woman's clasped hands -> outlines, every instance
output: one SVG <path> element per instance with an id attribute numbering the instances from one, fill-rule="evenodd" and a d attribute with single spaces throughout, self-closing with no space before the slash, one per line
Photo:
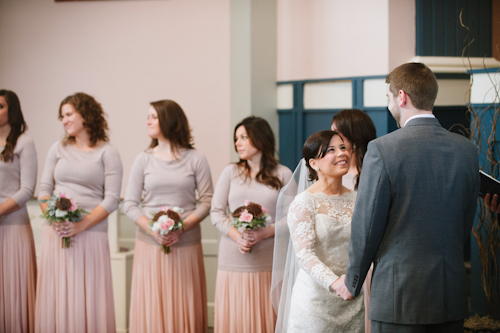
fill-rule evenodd
<path id="1" fill-rule="evenodd" d="M 52 222 L 51 225 L 52 227 L 55 231 L 61 238 L 65 237 L 67 238 L 76 236 L 78 234 L 84 230 L 83 226 L 79 223 L 75 223 L 67 221 L 62 221 L 60 222 Z"/>
<path id="2" fill-rule="evenodd" d="M 179 241 L 179 236 L 183 233 L 183 229 L 179 229 L 181 230 L 174 230 L 165 235 L 161 235 L 159 231 L 151 232 L 151 234 L 159 244 L 169 247 L 173 245 Z"/>
<path id="3" fill-rule="evenodd" d="M 257 228 L 259 229 L 251 230 L 245 230 L 238 239 L 237 242 L 239 250 L 242 254 L 244 254 L 251 251 L 252 247 L 261 241 L 266 238 L 266 228 Z"/>

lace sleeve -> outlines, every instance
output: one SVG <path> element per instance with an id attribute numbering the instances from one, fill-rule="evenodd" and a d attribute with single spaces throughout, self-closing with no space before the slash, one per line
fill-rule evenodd
<path id="1" fill-rule="evenodd" d="M 291 238 L 299 266 L 319 284 L 330 292 L 329 286 L 338 278 L 317 256 L 314 248 L 316 239 L 315 226 L 315 209 L 314 202 L 302 196 L 298 196 L 292 203 L 289 208 L 287 225 L 289 225 Z"/>

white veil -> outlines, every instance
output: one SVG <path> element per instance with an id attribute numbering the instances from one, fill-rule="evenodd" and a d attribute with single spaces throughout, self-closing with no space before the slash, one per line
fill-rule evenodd
<path id="1" fill-rule="evenodd" d="M 292 291 L 299 268 L 295 258 L 293 246 L 290 240 L 290 235 L 287 223 L 287 219 L 288 209 L 295 196 L 303 191 L 313 184 L 309 179 L 309 171 L 305 164 L 305 160 L 301 159 L 293 174 L 289 183 L 281 189 L 277 202 L 275 225 L 275 239 L 273 265 L 271 288 L 271 298 L 274 309 L 277 315 L 277 320 L 275 332 L 279 333 L 287 331 L 288 316 Z"/>

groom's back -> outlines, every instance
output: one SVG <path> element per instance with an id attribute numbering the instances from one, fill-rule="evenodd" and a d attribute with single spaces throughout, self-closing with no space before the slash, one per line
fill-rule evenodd
<path id="1" fill-rule="evenodd" d="M 465 271 L 463 263 L 463 248 L 465 240 L 469 237 L 476 206 L 479 180 L 477 150 L 469 140 L 444 130 L 435 119 L 417 118 L 408 122 L 404 128 L 374 141 L 384 161 L 390 184 L 390 208 L 384 235 L 374 260 L 376 266 L 372 282 L 371 318 L 380 321 L 406 324 L 442 322 L 463 319 L 467 314 Z"/>

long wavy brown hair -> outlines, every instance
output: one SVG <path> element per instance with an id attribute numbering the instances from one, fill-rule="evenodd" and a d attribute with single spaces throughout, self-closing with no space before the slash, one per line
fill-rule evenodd
<path id="1" fill-rule="evenodd" d="M 98 141 L 108 142 L 109 138 L 107 133 L 108 129 L 108 125 L 105 117 L 106 115 L 103 110 L 101 104 L 96 101 L 93 96 L 80 92 L 66 97 L 61 103 L 59 109 L 59 119 L 62 120 L 62 106 L 66 104 L 72 105 L 77 112 L 81 115 L 84 120 L 83 124 L 89 136 L 90 146 L 94 147 Z M 66 135 L 62 142 L 65 145 L 75 142 L 75 137 Z"/>
<path id="2" fill-rule="evenodd" d="M 350 141 L 353 146 L 353 153 L 356 153 L 356 166 L 358 173 L 356 178 L 355 191 L 358 187 L 360 174 L 361 174 L 363 161 L 367 150 L 368 143 L 377 137 L 375 125 L 372 120 L 364 111 L 357 109 L 346 109 L 341 111 L 333 117 L 332 121 L 335 125 L 336 129 Z"/>
<path id="3" fill-rule="evenodd" d="M 252 145 L 253 146 L 262 153 L 260 165 L 260 170 L 256 176 L 256 181 L 275 189 L 280 189 L 283 185 L 280 180 L 275 174 L 279 162 L 275 157 L 275 140 L 274 135 L 270 126 L 266 120 L 259 117 L 251 116 L 244 119 L 236 125 L 233 136 L 236 143 L 236 132 L 240 125 L 244 127 Z M 240 159 L 236 164 L 242 168 L 242 172 L 245 176 L 245 181 L 250 175 L 251 170 L 247 160 Z M 236 145 L 235 146 L 235 150 L 237 151 Z"/>
<path id="4" fill-rule="evenodd" d="M 27 126 L 22 113 L 19 99 L 17 95 L 12 91 L 6 90 L 0 90 L 0 96 L 3 96 L 7 104 L 8 108 L 8 123 L 10 124 L 11 128 L 10 132 L 6 140 L 6 144 L 3 150 L 0 155 L 0 160 L 7 162 L 12 162 L 14 157 L 13 153 L 18 140 L 19 136 L 27 130 Z"/>
<path id="5" fill-rule="evenodd" d="M 193 137 L 191 136 L 191 132 L 188 120 L 182 108 L 175 102 L 171 100 L 162 100 L 150 103 L 157 113 L 161 132 L 163 137 L 169 141 L 173 155 L 177 158 L 179 155 L 179 148 L 190 149 L 194 149 Z M 155 148 L 158 144 L 158 140 L 153 138 L 149 148 Z"/>

